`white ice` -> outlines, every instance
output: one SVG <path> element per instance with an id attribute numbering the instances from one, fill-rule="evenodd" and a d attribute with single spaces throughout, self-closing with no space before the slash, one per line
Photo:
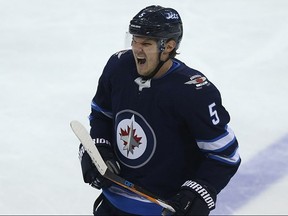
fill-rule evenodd
<path id="1" fill-rule="evenodd" d="M 96 90 L 98 78 L 107 60 L 112 53 L 124 48 L 124 39 L 130 19 L 143 7 L 154 4 L 176 8 L 180 14 L 184 23 L 184 36 L 180 49 L 179 59 L 183 60 L 186 64 L 203 72 L 217 85 L 222 94 L 223 102 L 232 117 L 230 125 L 238 137 L 243 163 L 247 163 L 262 150 L 288 133 L 287 123 L 288 63 L 288 1 L 284 0 L 201 0 L 184 0 L 180 1 L 166 0 L 153 1 L 149 0 L 138 1 L 128 0 L 123 1 L 69 0 L 0 0 L 0 161 L 0 214 L 49 214 L 72 214 L 77 215 L 92 214 L 92 205 L 99 192 L 83 183 L 77 154 L 78 150 L 78 142 L 69 127 L 69 121 L 76 119 L 88 126 L 88 117 L 90 110 L 90 102 Z M 249 203 L 234 210 L 233 214 L 288 214 L 287 206 L 288 194 L 287 172 L 286 176 L 276 182 L 271 182 L 271 186 L 258 195 L 249 199 Z"/>

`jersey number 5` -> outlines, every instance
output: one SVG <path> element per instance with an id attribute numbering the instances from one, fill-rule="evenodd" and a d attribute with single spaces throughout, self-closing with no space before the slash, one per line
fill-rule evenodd
<path id="1" fill-rule="evenodd" d="M 212 122 L 215 126 L 216 125 L 220 122 L 220 120 L 218 116 L 217 110 L 215 108 L 216 105 L 215 102 L 213 103 L 208 106 L 209 108 L 210 117 L 212 118 Z"/>

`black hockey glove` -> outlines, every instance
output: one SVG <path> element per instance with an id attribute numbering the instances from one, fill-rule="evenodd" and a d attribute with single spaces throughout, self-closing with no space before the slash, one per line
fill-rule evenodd
<path id="1" fill-rule="evenodd" d="M 120 168 L 119 164 L 116 159 L 112 149 L 106 144 L 97 144 L 97 148 L 102 157 L 106 164 L 109 170 L 110 169 L 113 173 L 117 174 L 120 174 Z M 110 186 L 111 186 L 112 182 L 104 177 L 100 174 L 96 167 L 95 167 L 89 171 L 88 172 L 85 177 L 87 182 L 93 187 L 98 188 L 96 189 L 106 188 Z"/>
<path id="2" fill-rule="evenodd" d="M 172 198 L 170 202 L 169 202 L 176 212 L 172 214 L 168 209 L 163 209 L 162 215 L 209 215 L 210 211 L 215 208 L 216 198 L 217 193 L 214 188 L 208 186 L 205 182 L 198 180 L 196 181 L 192 180 L 188 180 L 182 185 L 180 190 L 175 197 Z"/>

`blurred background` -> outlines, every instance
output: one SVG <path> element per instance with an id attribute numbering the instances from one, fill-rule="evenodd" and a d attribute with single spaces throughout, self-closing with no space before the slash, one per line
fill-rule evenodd
<path id="1" fill-rule="evenodd" d="M 288 194 L 288 129 L 287 125 L 288 63 L 288 1 L 284 0 L 201 0 L 184 0 L 180 1 L 166 0 L 153 1 L 149 0 L 138 1 L 126 0 L 122 2 L 114 0 L 99 1 L 91 0 L 0 0 L 0 168 L 0 214 L 72 215 L 83 215 L 92 214 L 92 205 L 99 192 L 83 182 L 78 155 L 78 141 L 70 129 L 69 122 L 75 119 L 81 121 L 88 129 L 88 116 L 90 112 L 90 102 L 96 90 L 99 76 L 110 55 L 125 48 L 125 37 L 130 19 L 144 7 L 155 4 L 176 9 L 180 14 L 184 24 L 184 36 L 179 50 L 180 54 L 178 58 L 190 66 L 203 72 L 221 91 L 224 105 L 232 117 L 230 124 L 239 140 L 242 165 L 228 186 L 219 195 L 216 209 L 210 215 L 277 214 L 288 214 L 287 206 Z"/>

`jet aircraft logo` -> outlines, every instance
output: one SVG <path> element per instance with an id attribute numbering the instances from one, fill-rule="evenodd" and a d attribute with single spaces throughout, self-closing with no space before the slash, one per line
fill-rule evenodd
<path id="1" fill-rule="evenodd" d="M 127 156 L 128 158 L 130 152 L 132 154 L 134 153 L 134 149 L 135 147 L 139 148 L 140 143 L 141 144 L 140 140 L 141 142 L 142 137 L 138 137 L 136 133 L 136 129 L 134 129 L 133 124 L 135 121 L 131 120 L 130 126 L 127 126 L 127 130 L 125 129 L 120 128 L 121 132 L 120 133 L 120 139 L 122 140 L 124 145 L 123 150 L 127 151 Z M 134 115 L 132 118 L 134 119 Z"/>
<path id="2" fill-rule="evenodd" d="M 153 156 L 156 149 L 156 138 L 155 134 L 153 130 L 149 124 L 142 115 L 132 110 L 121 110 L 116 116 L 115 121 L 115 128 L 116 142 L 117 148 L 114 150 L 120 162 L 124 164 L 129 167 L 135 168 L 140 167 L 148 163 Z"/>

